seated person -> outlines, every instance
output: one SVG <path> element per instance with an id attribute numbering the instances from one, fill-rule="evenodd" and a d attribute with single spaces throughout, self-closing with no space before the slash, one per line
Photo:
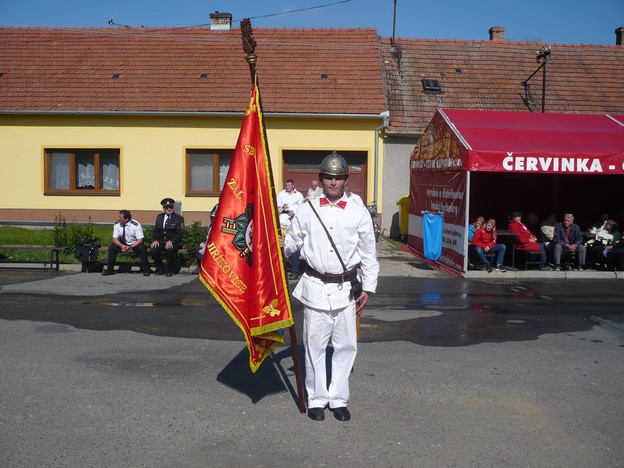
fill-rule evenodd
<path id="1" fill-rule="evenodd" d="M 476 255 L 485 266 L 488 272 L 492 272 L 492 267 L 485 254 L 491 253 L 497 255 L 497 260 L 495 270 L 503 272 L 507 272 L 503 265 L 506 248 L 505 244 L 496 244 L 496 223 L 494 219 L 489 219 L 485 225 L 477 229 L 472 240 L 472 244 L 475 248 Z"/>
<path id="2" fill-rule="evenodd" d="M 468 234 L 468 256 L 469 264 L 468 269 L 475 270 L 475 264 L 478 259 L 476 256 L 474 245 L 472 245 L 472 241 L 475 233 L 477 229 L 478 229 L 483 225 L 485 221 L 482 216 L 477 216 L 471 225 L 469 225 Z"/>
<path id="3" fill-rule="evenodd" d="M 581 271 L 584 269 L 586 253 L 586 249 L 583 243 L 583 236 L 579 226 L 573 222 L 575 217 L 570 213 L 566 213 L 562 222 L 557 224 L 555 228 L 554 243 L 554 254 L 555 270 L 561 270 L 561 261 L 562 253 L 566 252 L 571 254 L 572 258 L 576 260 L 578 270 Z"/>
<path id="4" fill-rule="evenodd" d="M 541 223 L 538 235 L 538 241 L 542 243 L 546 252 L 548 257 L 552 260 L 554 245 L 553 241 L 554 237 L 554 233 L 555 227 L 557 223 L 556 214 L 554 211 L 547 211 L 544 218 L 544 221 Z"/>
<path id="5" fill-rule="evenodd" d="M 200 247 L 197 251 L 195 256 L 197 261 L 197 265 L 196 269 L 191 273 L 198 274 L 201 269 L 201 265 L 208 241 L 213 223 L 215 218 L 218 207 L 218 202 L 211 211 L 210 220 L 211 222 L 208 228 L 206 240 L 200 244 Z"/>
<path id="6" fill-rule="evenodd" d="M 588 227 L 587 230 L 589 232 L 589 236 L 590 238 L 594 238 L 596 230 L 600 228 L 610 219 L 610 215 L 607 213 L 601 213 L 601 218 Z"/>
<path id="7" fill-rule="evenodd" d="M 170 276 L 174 275 L 175 260 L 179 249 L 183 247 L 184 225 L 184 218 L 174 212 L 174 200 L 171 198 L 166 198 L 161 201 L 163 212 L 158 215 L 156 219 L 153 235 L 153 241 L 151 245 L 151 253 L 155 263 L 157 275 L 163 275 Z M 167 261 L 166 269 L 161 258 L 164 251 Z"/>
<path id="8" fill-rule="evenodd" d="M 556 217 L 556 213 L 553 211 L 548 211 L 545 215 L 544 221 L 540 224 L 539 242 L 542 242 L 547 248 L 553 241 L 554 237 L 554 233 L 555 227 L 557 223 Z"/>
<path id="9" fill-rule="evenodd" d="M 118 216 L 118 221 L 114 225 L 112 240 L 108 250 L 107 268 L 101 272 L 105 276 L 114 274 L 114 267 L 117 256 L 120 252 L 123 253 L 133 250 L 139 255 L 141 263 L 141 270 L 144 276 L 150 276 L 150 271 L 148 263 L 148 257 L 147 250 L 144 243 L 144 234 L 141 224 L 137 221 L 132 219 L 130 211 L 126 210 L 120 210 Z"/>
<path id="10" fill-rule="evenodd" d="M 607 219 L 603 225 L 593 231 L 590 235 L 592 238 L 585 243 L 586 251 L 586 266 L 590 268 L 596 268 L 601 269 L 608 252 L 604 250 L 610 250 L 614 243 L 616 241 L 620 239 L 620 235 L 616 221 L 612 219 Z"/>
<path id="11" fill-rule="evenodd" d="M 478 229 L 483 225 L 485 221 L 483 217 L 482 216 L 478 216 L 469 227 L 468 234 L 468 242 L 471 243 L 475 232 Z"/>
<path id="12" fill-rule="evenodd" d="M 511 213 L 509 221 L 508 230 L 514 234 L 513 239 L 516 250 L 527 252 L 540 252 L 540 268 L 543 270 L 547 270 L 550 268 L 546 266 L 547 258 L 546 252 L 543 243 L 537 242 L 536 236 L 530 232 L 526 225 L 521 221 L 522 217 L 522 213 L 518 211 L 515 211 Z"/>
<path id="13" fill-rule="evenodd" d="M 605 247 L 602 253 L 602 257 L 603 263 L 606 269 L 612 271 L 624 271 L 624 241 L 622 240 L 622 236 L 619 230 L 617 222 L 614 220 L 610 220 L 612 223 L 610 233 L 614 238 L 608 240 L 608 243 Z"/>

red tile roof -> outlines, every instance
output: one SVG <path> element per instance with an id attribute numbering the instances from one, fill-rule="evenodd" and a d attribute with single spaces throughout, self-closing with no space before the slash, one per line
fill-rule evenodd
<path id="1" fill-rule="evenodd" d="M 243 50 L 240 30 L 216 31 L 204 28 L 110 28 L 106 29 L 58 28 L 0 28 L 0 111 L 133 112 L 243 112 L 250 90 L 250 74 Z M 264 109 L 266 113 L 379 114 L 385 110 L 377 35 L 374 29 L 261 29 L 254 29 L 259 76 Z"/>
<path id="2" fill-rule="evenodd" d="M 437 107 L 464 109 L 531 112 L 541 112 L 542 98 L 542 69 L 529 81 L 532 101 L 528 103 L 523 83 L 542 63 L 536 60 L 538 51 L 543 44 L 524 42 L 490 41 L 462 41 L 411 39 L 396 39 L 393 46 L 389 38 L 382 38 L 381 43 L 386 95 L 390 112 L 388 134 L 404 135 L 421 133 L 432 117 Z M 624 113 L 624 89 L 621 84 L 624 73 L 624 46 L 566 45 L 551 45 L 551 55 L 547 65 L 546 112 L 561 113 Z M 439 79 L 442 92 L 424 92 L 421 79 Z"/>

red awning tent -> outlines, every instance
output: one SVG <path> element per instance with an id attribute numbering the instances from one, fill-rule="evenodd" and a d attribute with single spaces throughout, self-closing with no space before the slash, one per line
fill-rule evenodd
<path id="1" fill-rule="evenodd" d="M 466 270 L 467 235 L 469 222 L 476 216 L 495 219 L 499 230 L 506 230 L 508 215 L 511 211 L 534 212 L 541 221 L 545 212 L 554 209 L 560 219 L 566 211 L 574 213 L 576 222 L 584 229 L 606 212 L 624 225 L 624 116 L 573 114 L 552 114 L 438 109 L 412 153 L 410 163 L 410 204 L 408 244 L 419 253 L 423 252 L 422 211 L 444 212 L 443 245 L 442 254 L 436 262 L 460 273 Z"/>

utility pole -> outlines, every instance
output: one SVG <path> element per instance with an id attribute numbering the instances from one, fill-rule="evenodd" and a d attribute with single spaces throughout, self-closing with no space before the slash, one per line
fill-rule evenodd
<path id="1" fill-rule="evenodd" d="M 540 50 L 537 56 L 537 60 L 543 59 L 543 65 L 542 63 L 543 71 L 542 96 L 542 113 L 545 113 L 546 88 L 547 67 L 547 63 L 551 53 L 550 45 L 541 49 Z"/>
<path id="2" fill-rule="evenodd" d="M 537 53 L 537 57 L 536 59 L 538 63 L 543 60 L 542 64 L 523 82 L 528 101 L 532 101 L 530 90 L 530 86 L 528 83 L 537 72 L 542 69 L 543 73 L 542 90 L 542 105 L 541 112 L 545 113 L 546 90 L 547 76 L 547 64 L 551 54 L 551 46 L 545 46 L 540 49 Z M 530 102 L 529 103 L 529 109 L 533 110 Z"/>

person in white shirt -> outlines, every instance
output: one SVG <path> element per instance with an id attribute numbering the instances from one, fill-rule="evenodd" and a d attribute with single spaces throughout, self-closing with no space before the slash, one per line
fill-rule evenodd
<path id="1" fill-rule="evenodd" d="M 282 230 L 282 232 L 287 232 L 291 224 L 291 222 L 299 207 L 304 201 L 303 195 L 298 191 L 296 190 L 294 180 L 288 179 L 285 185 L 285 189 L 280 192 L 277 197 L 277 203 L 279 214 L 280 212 L 279 219 Z M 299 252 L 295 252 L 289 257 L 290 263 L 290 270 L 289 279 L 296 280 L 301 276 L 299 269 Z"/>
<path id="2" fill-rule="evenodd" d="M 308 189 L 307 194 L 306 200 L 307 200 L 321 196 L 323 192 L 322 187 L 319 186 L 319 184 L 318 180 L 314 179 L 311 182 L 311 187 Z"/>
<path id="3" fill-rule="evenodd" d="M 141 270 L 144 276 L 150 276 L 150 270 L 148 262 L 148 253 L 144 241 L 144 235 L 142 225 L 137 221 L 132 219 L 131 211 L 125 210 L 120 210 L 118 216 L 118 222 L 114 224 L 112 240 L 108 250 L 107 270 L 103 270 L 102 275 L 107 276 L 115 273 L 114 266 L 118 254 L 127 252 L 133 250 L 139 255 L 141 263 Z"/>
<path id="4" fill-rule="evenodd" d="M 349 401 L 349 378 L 357 352 L 357 335 L 356 316 L 363 310 L 371 295 L 376 291 L 379 268 L 376 256 L 376 244 L 369 211 L 362 205 L 346 197 L 344 189 L 350 168 L 344 159 L 335 152 L 323 159 L 320 168 L 320 177 L 324 194 L 303 204 L 293 219 L 285 239 L 285 254 L 289 255 L 299 250 L 307 265 L 305 272 L 292 294 L 304 304 L 303 342 L 305 347 L 306 387 L 308 398 L 308 417 L 318 421 L 325 419 L 324 410 L 327 405 L 339 421 L 348 421 L 352 416 L 347 408 Z M 333 347 L 330 382 L 328 386 L 326 370 L 326 350 L 330 340 Z M 358 267 L 361 268 L 361 283 L 358 277 Z"/>

